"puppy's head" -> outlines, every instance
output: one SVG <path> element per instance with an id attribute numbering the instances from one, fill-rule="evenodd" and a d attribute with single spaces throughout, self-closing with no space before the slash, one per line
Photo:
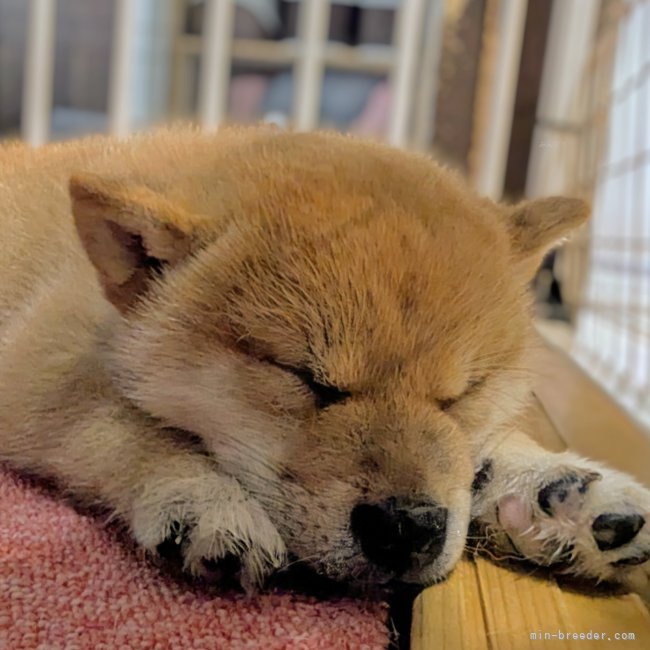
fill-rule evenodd
<path id="1" fill-rule="evenodd" d="M 446 575 L 462 552 L 470 513 L 470 491 L 475 465 L 488 438 L 513 416 L 527 391 L 521 372 L 531 330 L 526 286 L 546 249 L 587 216 L 581 201 L 548 199 L 507 208 L 473 196 L 451 175 L 426 159 L 333 135 L 266 134 L 225 145 L 216 137 L 201 168 L 180 162 L 176 178 L 153 177 L 139 184 L 90 176 L 77 176 L 70 185 L 77 228 L 107 296 L 123 315 L 111 343 L 115 380 L 129 398 L 162 422 L 198 434 L 221 467 L 264 505 L 293 555 L 333 578 L 371 583 L 399 580 L 428 584 Z"/>

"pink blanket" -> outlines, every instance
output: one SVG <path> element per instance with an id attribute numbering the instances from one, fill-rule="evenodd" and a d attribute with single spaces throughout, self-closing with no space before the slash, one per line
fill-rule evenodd
<path id="1" fill-rule="evenodd" d="M 0 648 L 13 650 L 152 649 L 296 649 L 379 649 L 387 646 L 386 611 L 381 605 L 345 600 L 326 602 L 285 594 L 274 594 L 248 598 L 242 595 L 216 596 L 186 588 L 165 577 L 118 541 L 92 517 L 84 516 L 40 488 L 0 468 Z"/>

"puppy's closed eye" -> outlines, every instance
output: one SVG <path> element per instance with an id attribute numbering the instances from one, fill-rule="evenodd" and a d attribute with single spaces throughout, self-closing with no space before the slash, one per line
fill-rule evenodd
<path id="1" fill-rule="evenodd" d="M 351 397 L 351 392 L 330 385 L 324 384 L 316 380 L 312 371 L 307 368 L 297 368 L 283 364 L 272 359 L 265 359 L 268 363 L 288 373 L 290 373 L 302 381 L 307 388 L 311 391 L 314 397 L 316 406 L 319 410 L 324 409 L 334 404 L 340 403 Z"/>
<path id="2" fill-rule="evenodd" d="M 450 398 L 438 399 L 436 400 L 441 410 L 446 411 L 452 407 L 463 398 L 469 395 L 485 383 L 486 377 L 476 378 L 469 381 L 464 392 L 456 397 Z"/>

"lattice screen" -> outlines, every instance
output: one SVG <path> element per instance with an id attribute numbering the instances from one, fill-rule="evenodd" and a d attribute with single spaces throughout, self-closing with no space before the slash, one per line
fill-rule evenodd
<path id="1" fill-rule="evenodd" d="M 593 188 L 593 216 L 588 235 L 571 248 L 564 257 L 566 277 L 575 284 L 569 295 L 576 299 L 577 323 L 573 351 L 575 358 L 641 421 L 650 426 L 650 0 L 606 3 L 593 55 L 585 77 L 584 109 L 586 117 L 579 133 L 574 186 L 584 194 Z M 575 291 L 576 279 L 582 287 Z"/>

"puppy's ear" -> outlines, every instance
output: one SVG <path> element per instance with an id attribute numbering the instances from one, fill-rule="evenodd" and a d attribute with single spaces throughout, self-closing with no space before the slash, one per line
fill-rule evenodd
<path id="1" fill-rule="evenodd" d="M 164 267 L 176 265 L 197 248 L 205 220 L 186 212 L 152 190 L 141 186 L 131 186 L 120 181 L 106 179 L 93 175 L 85 174 L 72 176 L 69 187 L 75 224 L 82 243 L 90 260 L 95 267 L 107 298 L 122 312 L 127 311 L 146 290 L 149 283 Z"/>
<path id="2" fill-rule="evenodd" d="M 528 201 L 507 208 L 506 223 L 511 241 L 511 248 L 515 263 L 527 280 L 533 277 L 547 252 L 571 232 L 587 221 L 590 211 L 588 204 L 579 199 L 552 197 Z"/>

